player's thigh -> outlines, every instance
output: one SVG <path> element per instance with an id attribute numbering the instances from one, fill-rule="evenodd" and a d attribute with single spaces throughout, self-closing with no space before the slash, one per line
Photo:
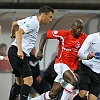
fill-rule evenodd
<path id="1" fill-rule="evenodd" d="M 82 74 L 80 75 L 79 84 L 79 90 L 84 90 L 88 91 L 90 87 L 91 83 L 91 78 L 87 75 Z"/>
<path id="2" fill-rule="evenodd" d="M 64 72 L 63 76 L 64 80 L 70 83 L 75 86 L 78 81 L 75 75 L 71 70 L 68 70 Z"/>
<path id="3" fill-rule="evenodd" d="M 67 67 L 66 66 L 62 66 L 62 63 L 58 63 L 54 65 L 54 68 L 57 74 L 57 76 L 54 81 L 58 83 L 60 83 L 60 85 L 64 88 L 67 86 L 68 82 L 66 82 L 63 78 L 63 73 L 66 71 Z M 68 69 L 69 69 L 69 68 L 68 67 Z"/>
<path id="4" fill-rule="evenodd" d="M 77 79 L 74 73 L 73 72 L 66 64 L 62 63 L 56 63 L 58 64 L 54 64 L 54 68 L 56 72 L 59 76 L 60 77 L 64 80 L 61 81 L 65 80 L 65 81 L 70 83 L 74 85 L 75 85 L 75 84 L 77 81 Z"/>
<path id="5" fill-rule="evenodd" d="M 62 63 L 56 63 L 58 64 L 54 64 L 54 69 L 59 76 L 59 73 L 62 77 L 64 73 L 64 72 L 68 70 L 70 70 L 70 69 L 66 64 Z"/>

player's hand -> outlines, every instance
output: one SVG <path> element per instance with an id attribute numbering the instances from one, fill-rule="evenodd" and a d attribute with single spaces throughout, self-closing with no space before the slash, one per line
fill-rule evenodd
<path id="1" fill-rule="evenodd" d="M 94 57 L 94 53 L 92 52 L 88 54 L 87 59 L 92 59 Z"/>
<path id="2" fill-rule="evenodd" d="M 43 77 L 40 76 L 36 77 L 36 79 L 40 84 L 42 80 L 42 78 Z"/>
<path id="3" fill-rule="evenodd" d="M 24 55 L 22 51 L 18 51 L 17 54 L 20 59 L 24 59 Z"/>
<path id="4" fill-rule="evenodd" d="M 43 52 L 39 51 L 37 54 L 37 58 L 38 60 L 42 60 L 43 56 Z"/>
<path id="5" fill-rule="evenodd" d="M 10 37 L 12 38 L 16 38 L 15 34 L 12 34 L 11 32 Z"/>
<path id="6" fill-rule="evenodd" d="M 9 56 L 5 56 L 4 55 L 3 60 L 9 60 L 8 57 Z"/>

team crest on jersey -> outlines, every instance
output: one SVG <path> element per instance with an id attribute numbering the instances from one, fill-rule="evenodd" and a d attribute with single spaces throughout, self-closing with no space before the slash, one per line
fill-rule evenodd
<path id="1" fill-rule="evenodd" d="M 54 29 L 53 34 L 58 34 L 58 32 L 59 31 L 55 30 Z"/>
<path id="2" fill-rule="evenodd" d="M 26 24 L 27 29 L 29 27 L 31 26 L 28 24 Z"/>
<path id="3" fill-rule="evenodd" d="M 76 46 L 76 48 L 80 48 L 80 43 L 78 42 Z"/>

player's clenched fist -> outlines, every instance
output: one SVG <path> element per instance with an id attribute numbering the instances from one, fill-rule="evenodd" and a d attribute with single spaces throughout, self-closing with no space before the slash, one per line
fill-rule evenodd
<path id="1" fill-rule="evenodd" d="M 37 54 L 37 58 L 38 60 L 42 60 L 43 56 L 43 52 L 39 51 Z"/>

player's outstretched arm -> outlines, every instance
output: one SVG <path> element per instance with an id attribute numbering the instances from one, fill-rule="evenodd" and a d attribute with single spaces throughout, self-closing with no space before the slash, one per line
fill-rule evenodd
<path id="1" fill-rule="evenodd" d="M 47 36 L 45 32 L 44 34 L 42 34 L 39 44 L 39 50 L 37 54 L 37 59 L 40 60 L 43 58 L 43 49 L 47 39 Z"/>

